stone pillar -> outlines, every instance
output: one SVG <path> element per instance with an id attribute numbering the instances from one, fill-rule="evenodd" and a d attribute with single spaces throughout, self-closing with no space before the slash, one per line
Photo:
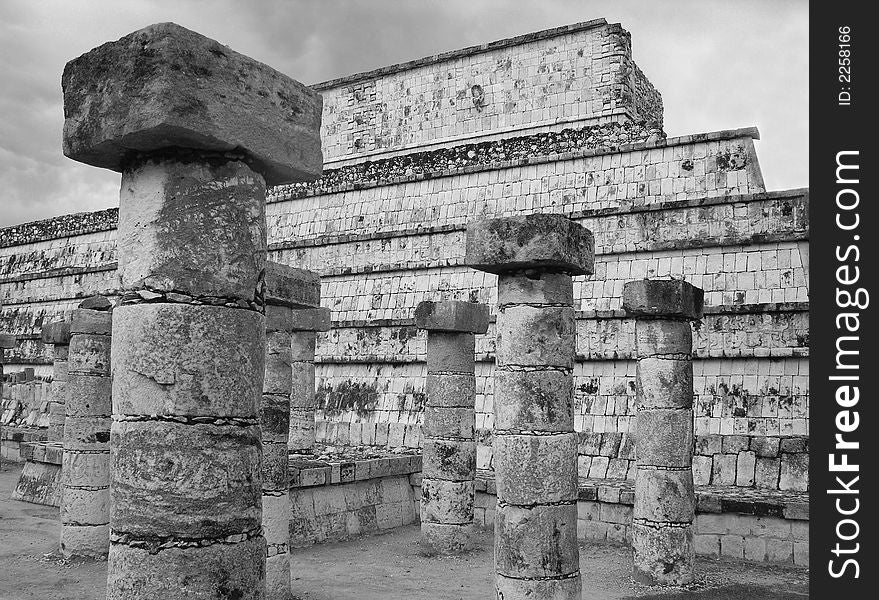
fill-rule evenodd
<path id="1" fill-rule="evenodd" d="M 266 335 L 265 370 L 260 417 L 263 450 L 262 491 L 262 514 L 263 534 L 266 540 L 266 584 L 267 598 L 281 600 L 292 599 L 289 553 L 289 525 L 290 513 L 288 458 L 288 440 L 290 428 L 290 405 L 293 388 L 292 348 L 291 340 L 294 328 L 300 324 L 299 314 L 315 311 L 329 326 L 329 310 L 318 308 L 320 301 L 320 281 L 317 274 L 269 262 L 266 265 L 266 285 L 264 295 L 266 306 Z"/>
<path id="2" fill-rule="evenodd" d="M 92 165 L 122 171 L 117 248 L 122 299 L 113 316 L 112 394 L 113 399 L 110 543 L 107 600 L 210 598 L 262 599 L 265 595 L 265 541 L 262 535 L 261 486 L 262 453 L 258 415 L 264 375 L 265 322 L 262 292 L 266 254 L 265 186 L 317 177 L 321 171 L 319 131 L 321 100 L 318 94 L 267 66 L 171 22 L 151 26 L 101 46 L 67 64 L 62 80 L 65 116 L 63 143 L 65 155 Z"/>
<path id="3" fill-rule="evenodd" d="M 495 525 L 495 557 L 497 596 L 506 600 L 531 598 L 580 599 L 581 589 L 577 535 L 577 436 L 574 432 L 573 405 L 573 369 L 575 341 L 572 276 L 593 273 L 593 241 L 591 232 L 560 214 L 538 214 L 492 219 L 468 224 L 466 250 L 468 266 L 498 275 L 493 451 L 498 502 Z"/>
<path id="4" fill-rule="evenodd" d="M 471 549 L 473 544 L 474 480 L 476 462 L 475 423 L 475 334 L 487 332 L 489 314 L 487 305 L 457 301 L 429 302 L 419 303 L 415 313 L 416 328 L 427 330 L 427 370 L 426 387 L 427 399 L 422 427 L 423 459 L 420 512 L 422 551 L 426 554 L 455 554 Z"/>
<path id="5" fill-rule="evenodd" d="M 95 558 L 106 558 L 109 546 L 110 494 L 109 490 L 111 475 L 110 437 L 112 407 L 111 396 L 110 365 L 112 317 L 108 301 L 102 311 L 82 308 L 74 310 L 70 326 L 69 367 L 66 388 L 62 473 L 62 493 L 60 513 L 61 529 L 60 548 L 64 557 L 80 556 Z"/>
<path id="6" fill-rule="evenodd" d="M 58 321 L 42 326 L 42 338 L 43 344 L 53 344 L 53 375 L 49 405 L 49 426 L 47 434 L 47 441 L 62 443 L 64 434 L 66 390 L 68 376 L 68 361 L 70 330 L 70 322 Z"/>
<path id="7" fill-rule="evenodd" d="M 315 438 L 315 363 L 316 332 L 329 331 L 331 323 L 329 309 L 317 309 L 315 310 L 297 310 L 293 315 L 291 330 L 292 392 L 290 398 L 290 426 L 288 442 L 288 451 L 298 454 L 312 454 Z"/>
<path id="8" fill-rule="evenodd" d="M 4 374 L 3 370 L 5 350 L 15 348 L 17 344 L 17 339 L 14 334 L 4 333 L 0 332 L 0 401 L 2 401 L 2 394 L 4 382 Z M 0 304 L 0 308 L 2 308 L 2 304 Z"/>
<path id="9" fill-rule="evenodd" d="M 692 524 L 695 510 L 695 499 L 692 469 L 693 435 L 693 390 L 691 321 L 702 318 L 703 291 L 683 281 L 638 280 L 626 283 L 623 290 L 623 309 L 636 317 L 636 350 L 638 359 L 636 389 L 637 411 L 635 421 L 636 474 L 632 537 L 634 561 L 632 571 L 637 582 L 653 585 L 684 585 L 694 580 L 694 544 Z"/>

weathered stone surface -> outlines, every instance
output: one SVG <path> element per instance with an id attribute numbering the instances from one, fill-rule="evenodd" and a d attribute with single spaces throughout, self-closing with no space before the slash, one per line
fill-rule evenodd
<path id="1" fill-rule="evenodd" d="M 286 553 L 266 557 L 266 574 L 265 579 L 266 595 L 266 599 L 290 600 L 294 598 L 291 589 L 289 555 Z"/>
<path id="2" fill-rule="evenodd" d="M 689 467 L 692 462 L 693 432 L 693 415 L 692 410 L 650 409 L 639 411 L 635 417 L 635 441 L 638 464 L 643 465 L 680 468 Z"/>
<path id="3" fill-rule="evenodd" d="M 324 307 L 318 308 L 301 308 L 289 310 L 271 310 L 277 308 L 269 306 L 266 311 L 267 331 L 292 331 L 315 332 L 329 331 L 332 326 L 329 309 Z"/>
<path id="4" fill-rule="evenodd" d="M 500 273 L 530 269 L 568 273 L 574 275 L 592 274 L 594 265 L 594 240 L 591 232 L 563 215 L 555 214 L 532 214 L 528 215 L 490 219 L 468 223 L 466 242 L 466 264 L 472 268 L 494 273 Z"/>
<path id="5" fill-rule="evenodd" d="M 475 336 L 471 333 L 433 333 L 427 345 L 427 353 L 426 360 L 428 373 L 459 373 L 470 374 L 475 372 Z"/>
<path id="6" fill-rule="evenodd" d="M 103 558 L 107 556 L 109 544 L 109 525 L 95 525 L 75 526 L 63 525 L 61 531 L 60 550 L 65 559 L 74 556 L 98 558 Z"/>
<path id="7" fill-rule="evenodd" d="M 636 396 L 639 409 L 690 408 L 693 404 L 693 371 L 691 359 L 671 359 L 651 357 L 638 360 L 636 371 Z"/>
<path id="8" fill-rule="evenodd" d="M 292 370 L 292 390 L 290 398 L 290 404 L 291 410 L 295 408 L 300 409 L 308 409 L 313 410 L 315 407 L 315 373 L 314 364 L 310 362 L 301 361 L 293 363 Z"/>
<path id="9" fill-rule="evenodd" d="M 100 335 L 109 336 L 112 332 L 112 313 L 103 311 L 81 308 L 73 310 L 70 328 L 71 335 L 82 334 Z"/>
<path id="10" fill-rule="evenodd" d="M 692 527 L 652 526 L 635 521 L 632 525 L 634 564 L 633 574 L 636 581 L 648 585 L 684 585 L 693 581 L 695 550 Z"/>
<path id="11" fill-rule="evenodd" d="M 280 443 L 263 442 L 262 446 L 263 450 L 262 463 L 262 489 L 267 490 L 276 490 L 289 488 L 288 481 L 288 454 L 287 441 Z"/>
<path id="12" fill-rule="evenodd" d="M 141 163 L 125 171 L 122 178 L 117 236 L 118 272 L 124 289 L 182 293 L 194 297 L 214 297 L 231 300 L 254 301 L 265 263 L 266 233 L 265 210 L 265 182 L 241 161 L 230 161 L 217 164 L 204 161 L 187 163 L 159 159 Z"/>
<path id="13" fill-rule="evenodd" d="M 111 336 L 78 333 L 71 335 L 68 363 L 68 373 L 86 374 L 102 376 L 109 376 L 111 367 Z"/>
<path id="14" fill-rule="evenodd" d="M 494 373 L 494 430 L 505 430 L 557 432 L 572 432 L 574 428 L 573 405 L 573 380 L 571 374 L 555 370 L 535 371 L 509 371 L 498 367 Z"/>
<path id="15" fill-rule="evenodd" d="M 7 349 L 14 349 L 17 345 L 17 339 L 14 334 L 4 333 L 0 333 L 0 350 Z"/>
<path id="16" fill-rule="evenodd" d="M 476 382 L 474 374 L 444 374 L 440 375 L 428 373 L 426 379 L 427 405 L 436 408 L 442 407 L 449 408 L 473 408 L 475 404 L 475 390 Z"/>
<path id="17" fill-rule="evenodd" d="M 290 505 L 289 495 L 286 492 L 278 495 L 269 495 L 265 494 L 262 496 L 263 524 L 263 533 L 267 544 L 287 544 L 289 533 Z"/>
<path id="18" fill-rule="evenodd" d="M 265 571 L 265 540 L 260 536 L 235 544 L 214 544 L 206 547 L 190 548 L 171 548 L 152 554 L 147 550 L 116 543 L 111 544 L 108 559 L 108 589 L 107 600 L 153 600 L 158 597 L 167 600 L 190 600 L 194 598 L 235 598 L 239 600 L 260 600 L 264 599 Z"/>
<path id="19" fill-rule="evenodd" d="M 475 334 L 485 334 L 488 328 L 489 316 L 489 310 L 487 305 L 470 302 L 454 301 L 443 301 L 437 302 L 423 301 L 415 309 L 415 323 L 417 328 L 434 332 L 467 332 Z"/>
<path id="20" fill-rule="evenodd" d="M 104 417 L 74 416 L 70 413 L 64 421 L 63 439 L 65 451 L 83 451 L 94 452 L 109 451 L 110 427 L 110 420 Z"/>
<path id="21" fill-rule="evenodd" d="M 693 346 L 692 339 L 692 330 L 690 324 L 685 321 L 661 319 L 638 319 L 635 326 L 636 338 L 636 352 L 638 357 L 644 358 L 659 355 L 691 355 Z"/>
<path id="22" fill-rule="evenodd" d="M 317 178 L 322 170 L 319 130 L 322 104 L 321 95 L 271 68 L 199 34 L 170 22 L 147 26 L 114 42 L 107 43 L 67 63 L 62 78 L 65 117 L 63 147 L 65 155 L 81 162 L 118 171 L 124 169 L 126 157 L 134 151 L 146 152 L 172 147 L 217 151 L 243 150 L 271 185 Z"/>
<path id="23" fill-rule="evenodd" d="M 518 579 L 496 574 L 496 581 L 497 597 L 506 600 L 580 600 L 582 588 L 580 575 L 559 579 Z"/>
<path id="24" fill-rule="evenodd" d="M 66 341 L 64 344 L 55 344 L 52 349 L 53 363 L 53 380 L 58 380 L 60 376 L 66 377 L 67 369 L 67 360 L 69 356 L 69 346 Z M 59 374 L 58 370 L 59 366 L 63 369 L 63 373 Z"/>
<path id="25" fill-rule="evenodd" d="M 692 470 L 688 468 L 676 470 L 650 468 L 639 465 L 635 480 L 634 518 L 655 522 L 688 523 L 692 522 L 695 514 L 695 496 Z"/>
<path id="26" fill-rule="evenodd" d="M 497 572 L 502 575 L 520 578 L 538 578 L 568 576 L 579 572 L 579 554 L 577 542 L 577 504 L 539 506 L 529 508 L 500 504 L 496 508 L 495 529 L 495 551 Z"/>
<path id="27" fill-rule="evenodd" d="M 423 443 L 423 459 L 422 474 L 423 478 L 441 479 L 451 481 L 472 481 L 475 473 L 476 457 L 476 443 L 472 442 L 425 439 Z"/>
<path id="28" fill-rule="evenodd" d="M 665 317 L 697 320 L 702 318 L 703 308 L 703 290 L 681 280 L 654 280 L 644 279 L 624 283 L 623 291 L 623 309 L 633 316 Z"/>
<path id="29" fill-rule="evenodd" d="M 267 261 L 262 294 L 267 305 L 297 308 L 316 308 L 320 306 L 320 277 L 316 272 L 296 268 L 272 261 Z"/>
<path id="30" fill-rule="evenodd" d="M 97 452 L 91 453 L 65 451 L 62 460 L 62 481 L 65 486 L 92 487 L 106 487 L 110 485 L 111 477 L 111 462 L 109 452 Z"/>
<path id="31" fill-rule="evenodd" d="M 495 435 L 493 439 L 493 457 L 498 500 L 509 504 L 524 505 L 542 504 L 574 501 L 577 497 L 577 434 L 570 433 L 550 435 Z"/>
<path id="32" fill-rule="evenodd" d="M 139 304 L 118 307 L 114 312 L 114 347 L 113 393 L 115 413 L 130 415 L 225 416 L 255 417 L 258 411 L 264 375 L 264 317 L 255 311 L 179 304 Z"/>
<path id="33" fill-rule="evenodd" d="M 421 432 L 423 437 L 432 437 L 473 439 L 475 427 L 475 408 L 438 408 L 429 405 L 425 407 Z"/>
<path id="34" fill-rule="evenodd" d="M 549 304 L 569 306 L 573 304 L 573 281 L 570 275 L 565 273 L 556 273 L 537 272 L 526 274 L 501 274 L 498 278 L 498 305 L 517 304 L 523 303 L 532 304 Z"/>
<path id="35" fill-rule="evenodd" d="M 316 340 L 316 335 L 314 331 L 302 330 L 298 330 L 291 333 L 291 360 L 294 362 L 307 362 L 314 363 Z"/>
<path id="36" fill-rule="evenodd" d="M 109 524 L 110 504 L 109 489 L 80 489 L 69 487 L 64 487 L 60 509 L 60 519 L 62 523 L 68 523 L 92 525 L 105 525 Z"/>
<path id="37" fill-rule="evenodd" d="M 473 481 L 451 481 L 427 478 L 423 478 L 421 488 L 421 501 L 420 514 L 421 522 L 460 524 L 472 523 L 474 515 L 474 501 L 475 489 Z"/>
<path id="38" fill-rule="evenodd" d="M 280 354 L 274 354 L 267 352 L 266 357 L 265 375 L 263 387 L 263 393 L 270 394 L 289 395 L 292 389 L 292 367 L 289 358 L 289 351 L 286 355 Z"/>
<path id="39" fill-rule="evenodd" d="M 106 297 L 99 295 L 95 295 L 87 298 L 80 302 L 78 306 L 79 308 L 84 309 L 100 311 L 109 311 L 112 307 L 112 303 Z"/>
<path id="40" fill-rule="evenodd" d="M 496 360 L 498 366 L 516 365 L 521 366 L 546 366 L 568 368 L 573 367 L 575 327 L 573 307 L 537 307 L 525 305 L 513 305 L 499 309 L 496 327 Z"/>
<path id="41" fill-rule="evenodd" d="M 69 375 L 66 387 L 67 391 L 65 404 L 67 413 L 72 416 L 83 417 L 108 417 L 112 414 L 111 383 L 110 377 L 74 373 Z"/>
<path id="42" fill-rule="evenodd" d="M 65 345 L 69 343 L 70 333 L 70 321 L 57 321 L 52 323 L 47 324 L 42 327 L 42 342 L 47 343 L 61 345 Z M 13 336 L 13 345 L 3 347 L 14 347 L 15 338 Z"/>
<path id="43" fill-rule="evenodd" d="M 471 550 L 474 546 L 475 527 L 472 523 L 468 524 L 453 524 L 422 522 L 421 527 L 420 552 L 425 555 L 448 555 L 459 554 Z"/>
<path id="44" fill-rule="evenodd" d="M 289 429 L 289 419 L 290 413 L 289 396 L 277 395 L 263 394 L 260 409 L 260 418 L 259 416 L 263 442 L 271 442 L 286 443 Z"/>
<path id="45" fill-rule="evenodd" d="M 114 450 L 111 524 L 114 531 L 144 537 L 169 536 L 196 539 L 216 538 L 257 529 L 260 525 L 261 461 L 259 430 L 257 426 L 233 426 L 199 425 L 150 420 L 136 422 L 115 420 L 110 431 Z"/>

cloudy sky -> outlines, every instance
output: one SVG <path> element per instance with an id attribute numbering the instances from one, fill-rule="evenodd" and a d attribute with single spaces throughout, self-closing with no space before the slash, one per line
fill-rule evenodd
<path id="1" fill-rule="evenodd" d="M 756 125 L 761 133 L 758 151 L 768 190 L 808 186 L 808 4 L 806 0 L 618 0 L 612 1 L 572 0 L 409 0 L 0 0 L 0 227 L 68 213 L 106 208 L 118 204 L 119 174 L 73 162 L 61 154 L 61 134 L 63 118 L 60 79 L 65 62 L 97 46 L 155 22 L 172 21 L 206 35 L 308 84 L 434 54 L 542 29 L 603 17 L 621 24 L 632 33 L 634 59 L 664 97 L 666 132 L 671 136 Z"/>

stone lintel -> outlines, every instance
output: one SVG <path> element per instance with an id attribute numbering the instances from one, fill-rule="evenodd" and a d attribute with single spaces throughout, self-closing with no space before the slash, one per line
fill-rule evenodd
<path id="1" fill-rule="evenodd" d="M 42 326 L 42 341 L 45 343 L 65 345 L 63 344 L 69 344 L 70 338 L 71 324 L 67 321 L 58 321 L 51 323 Z"/>
<path id="2" fill-rule="evenodd" d="M 625 283 L 623 290 L 623 309 L 630 315 L 638 317 L 660 317 L 699 320 L 703 315 L 703 290 L 694 286 L 684 280 L 658 280 L 644 279 Z"/>
<path id="3" fill-rule="evenodd" d="M 323 98 L 315 91 L 260 62 L 236 52 L 218 42 L 173 23 L 157 23 L 134 32 L 114 42 L 106 43 L 67 63 L 62 78 L 65 120 L 63 134 L 63 151 L 70 159 L 121 172 L 132 154 L 175 148 L 214 152 L 245 152 L 253 169 L 263 175 L 268 185 L 316 179 L 323 169 L 319 130 Z"/>
<path id="4" fill-rule="evenodd" d="M 266 330 L 270 332 L 275 331 L 290 331 L 323 332 L 328 331 L 331 327 L 330 310 L 324 307 L 314 308 L 292 309 L 285 307 L 270 306 L 266 306 Z"/>
<path id="5" fill-rule="evenodd" d="M 592 232 L 562 214 L 533 214 L 520 216 L 487 219 L 467 224 L 466 245 L 466 264 L 472 268 L 496 274 L 524 270 L 533 270 L 581 275 L 592 274 L 594 267 L 594 242 Z"/>
<path id="6" fill-rule="evenodd" d="M 489 310 L 487 305 L 470 302 L 456 301 L 422 301 L 415 309 L 415 323 L 417 328 L 430 331 L 447 332 L 467 332 L 477 334 L 483 334 L 487 332 L 489 321 Z"/>
<path id="7" fill-rule="evenodd" d="M 263 295 L 266 305 L 285 306 L 293 308 L 316 308 L 320 306 L 320 278 L 318 274 L 307 270 L 292 267 L 279 263 L 267 261 L 266 266 Z"/>

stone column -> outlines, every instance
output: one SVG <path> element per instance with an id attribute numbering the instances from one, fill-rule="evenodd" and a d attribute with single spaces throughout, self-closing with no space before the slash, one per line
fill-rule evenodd
<path id="1" fill-rule="evenodd" d="M 422 551 L 427 554 L 455 554 L 471 549 L 473 544 L 474 482 L 476 457 L 475 430 L 475 334 L 487 332 L 489 314 L 487 305 L 456 301 L 430 302 L 419 303 L 415 312 L 416 328 L 427 330 L 427 370 L 426 387 L 427 399 L 422 427 L 423 459 L 420 512 Z"/>
<path id="2" fill-rule="evenodd" d="M 262 292 L 266 254 L 265 186 L 317 177 L 321 171 L 319 132 L 321 96 L 266 66 L 172 22 L 149 26 L 68 62 L 62 80 L 65 116 L 63 143 L 65 155 L 86 163 L 123 172 L 116 245 L 123 298 L 113 314 L 112 395 L 113 399 L 110 543 L 107 600 L 210 598 L 262 599 L 265 595 L 265 541 L 262 535 L 261 486 L 262 453 L 258 415 L 264 375 L 265 322 Z"/>
<path id="3" fill-rule="evenodd" d="M 74 310 L 70 326 L 69 367 L 66 388 L 62 473 L 62 493 L 60 513 L 61 528 L 60 549 L 64 557 L 81 556 L 95 558 L 106 558 L 109 546 L 110 494 L 109 490 L 111 475 L 110 434 L 112 409 L 110 371 L 111 331 L 112 317 L 107 299 L 102 311 L 82 308 Z"/>
<path id="4" fill-rule="evenodd" d="M 268 261 L 266 265 L 266 285 L 264 295 L 266 306 L 266 335 L 265 370 L 260 417 L 263 450 L 262 505 L 263 534 L 266 540 L 266 582 L 267 598 L 281 600 L 292 598 L 289 556 L 289 525 L 290 513 L 288 458 L 288 440 L 290 428 L 290 404 L 293 384 L 292 351 L 291 339 L 294 329 L 299 323 L 298 315 L 304 312 L 317 311 L 329 325 L 329 310 L 317 308 L 320 302 L 320 280 L 316 274 Z"/>
<path id="5" fill-rule="evenodd" d="M 703 291 L 683 281 L 638 280 L 626 283 L 623 290 L 623 309 L 636 317 L 636 350 L 637 354 L 635 439 L 636 457 L 635 497 L 632 530 L 634 580 L 645 584 L 680 585 L 692 582 L 694 577 L 694 545 L 692 524 L 696 507 L 692 469 L 693 435 L 693 409 L 692 338 L 690 321 L 702 319 Z"/>
<path id="6" fill-rule="evenodd" d="M 560 214 L 537 214 L 473 222 L 468 225 L 466 247 L 467 265 L 498 275 L 498 302 L 496 332 L 496 363 L 494 377 L 494 413 L 493 454 L 498 501 L 495 525 L 495 558 L 497 595 L 506 600 L 531 598 L 580 599 L 581 589 L 577 535 L 577 436 L 574 432 L 573 405 L 573 368 L 575 341 L 572 276 L 593 273 L 593 240 L 591 232 Z"/>
<path id="7" fill-rule="evenodd" d="M 14 334 L 4 333 L 0 332 L 0 401 L 2 401 L 2 394 L 4 382 L 4 374 L 3 370 L 5 350 L 15 348 L 17 344 L 17 339 Z M 0 304 L 0 308 L 2 308 L 2 304 Z"/>
<path id="8" fill-rule="evenodd" d="M 68 361 L 70 330 L 70 322 L 58 321 L 42 326 L 42 341 L 46 344 L 53 344 L 53 375 L 49 405 L 49 428 L 47 434 L 47 441 L 62 443 L 64 434 L 66 390 L 68 376 Z"/>
<path id="9" fill-rule="evenodd" d="M 316 333 L 328 331 L 331 325 L 329 309 L 316 309 L 314 310 L 298 310 L 292 315 L 291 330 L 292 392 L 290 398 L 290 426 L 288 442 L 288 451 L 298 454 L 311 454 L 315 441 L 315 357 Z"/>

